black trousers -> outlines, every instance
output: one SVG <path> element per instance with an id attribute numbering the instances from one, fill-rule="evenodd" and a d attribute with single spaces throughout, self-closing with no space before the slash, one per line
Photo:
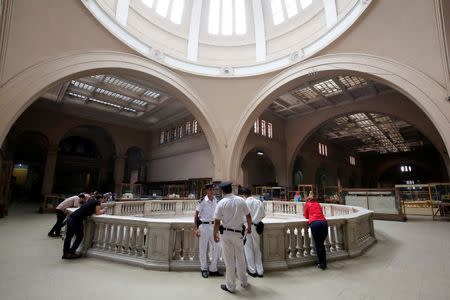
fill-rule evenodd
<path id="1" fill-rule="evenodd" d="M 67 221 L 67 227 L 66 234 L 64 242 L 63 253 L 66 254 L 70 254 L 68 253 L 74 254 L 83 239 L 84 235 L 83 224 L 83 220 L 80 220 L 69 217 Z M 75 240 L 73 244 L 71 246 L 71 242 L 74 235 L 75 235 Z"/>
<path id="2" fill-rule="evenodd" d="M 326 257 L 326 250 L 324 244 L 325 239 L 327 238 L 328 232 L 328 226 L 327 221 L 321 221 L 317 220 L 319 221 L 313 221 L 310 225 L 311 230 L 313 238 L 314 238 L 316 251 L 318 257 L 319 263 L 320 264 L 326 267 L 327 266 Z"/>
<path id="3" fill-rule="evenodd" d="M 61 229 L 64 225 L 64 221 L 66 216 L 64 212 L 58 209 L 56 209 L 56 214 L 57 220 L 55 224 L 49 232 L 48 235 L 53 236 L 59 236 L 61 232 Z"/>

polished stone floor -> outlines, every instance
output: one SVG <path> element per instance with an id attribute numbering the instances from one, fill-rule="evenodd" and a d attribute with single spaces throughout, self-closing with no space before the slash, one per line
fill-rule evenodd
<path id="1" fill-rule="evenodd" d="M 224 278 L 201 279 L 200 272 L 163 272 L 151 271 L 92 258 L 68 261 L 61 259 L 62 251 L 62 240 L 48 238 L 46 234 L 56 219 L 52 214 L 37 214 L 34 206 L 14 204 L 11 209 L 9 216 L 0 220 L 0 299 L 8 300 L 23 299 L 160 299 L 179 299 L 184 300 L 249 298 L 258 299 L 450 299 L 450 221 L 443 220 L 432 222 L 431 218 L 411 217 L 407 223 L 383 221 L 374 221 L 378 243 L 360 257 L 354 259 L 330 263 L 328 271 L 321 271 L 313 267 L 308 267 L 279 272 L 267 273 L 264 278 L 250 278 L 250 287 L 246 290 L 239 288 L 234 296 L 218 289 Z"/>

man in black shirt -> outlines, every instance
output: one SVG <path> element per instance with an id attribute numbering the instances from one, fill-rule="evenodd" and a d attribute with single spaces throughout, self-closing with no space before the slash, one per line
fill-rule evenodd
<path id="1" fill-rule="evenodd" d="M 82 255 L 74 253 L 79 246 L 84 236 L 83 229 L 83 221 L 89 216 L 95 213 L 97 215 L 104 214 L 107 209 L 101 209 L 101 203 L 104 202 L 104 196 L 99 194 L 94 198 L 92 198 L 70 215 L 67 221 L 67 227 L 66 236 L 64 241 L 63 254 L 62 258 L 65 259 L 78 258 Z M 74 234 L 76 238 L 74 242 L 71 247 L 71 241 Z"/>

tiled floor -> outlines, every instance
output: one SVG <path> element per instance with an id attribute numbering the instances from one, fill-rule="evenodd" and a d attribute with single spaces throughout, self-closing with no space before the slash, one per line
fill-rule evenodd
<path id="1" fill-rule="evenodd" d="M 327 271 L 321 271 L 313 267 L 309 267 L 280 272 L 267 273 L 264 278 L 250 278 L 250 286 L 247 290 L 239 289 L 234 296 L 220 290 L 219 286 L 223 278 L 202 279 L 199 272 L 156 272 L 91 258 L 70 261 L 62 260 L 62 240 L 49 238 L 45 235 L 55 220 L 55 216 L 50 214 L 45 215 L 37 214 L 31 206 L 16 205 L 11 211 L 9 216 L 0 220 L 0 299 L 8 300 L 21 299 L 161 299 L 180 299 L 184 300 L 248 298 L 263 299 L 450 299 L 450 222 L 445 220 L 432 222 L 430 218 L 414 217 L 405 223 L 381 221 L 374 221 L 378 243 L 363 255 L 354 259 L 330 263 Z"/>

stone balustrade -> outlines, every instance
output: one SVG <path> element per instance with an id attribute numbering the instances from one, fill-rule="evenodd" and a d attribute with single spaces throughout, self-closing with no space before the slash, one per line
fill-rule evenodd
<path id="1" fill-rule="evenodd" d="M 150 201 L 131 201 L 102 204 L 107 210 L 107 215 L 93 216 L 86 221 L 85 236 L 82 252 L 86 255 L 158 270 L 199 270 L 198 249 L 198 240 L 194 235 L 193 216 L 197 200 L 152 200 Z M 266 270 L 280 270 L 314 263 L 316 260 L 314 242 L 306 221 L 303 217 L 303 203 L 276 201 L 264 202 L 266 210 L 265 227 L 261 243 L 264 266 Z M 373 213 L 363 208 L 330 204 L 321 204 L 328 221 L 329 234 L 325 243 L 328 261 L 348 258 L 358 255 L 376 242 L 373 225 Z M 218 265 L 223 267 L 222 259 Z"/>

